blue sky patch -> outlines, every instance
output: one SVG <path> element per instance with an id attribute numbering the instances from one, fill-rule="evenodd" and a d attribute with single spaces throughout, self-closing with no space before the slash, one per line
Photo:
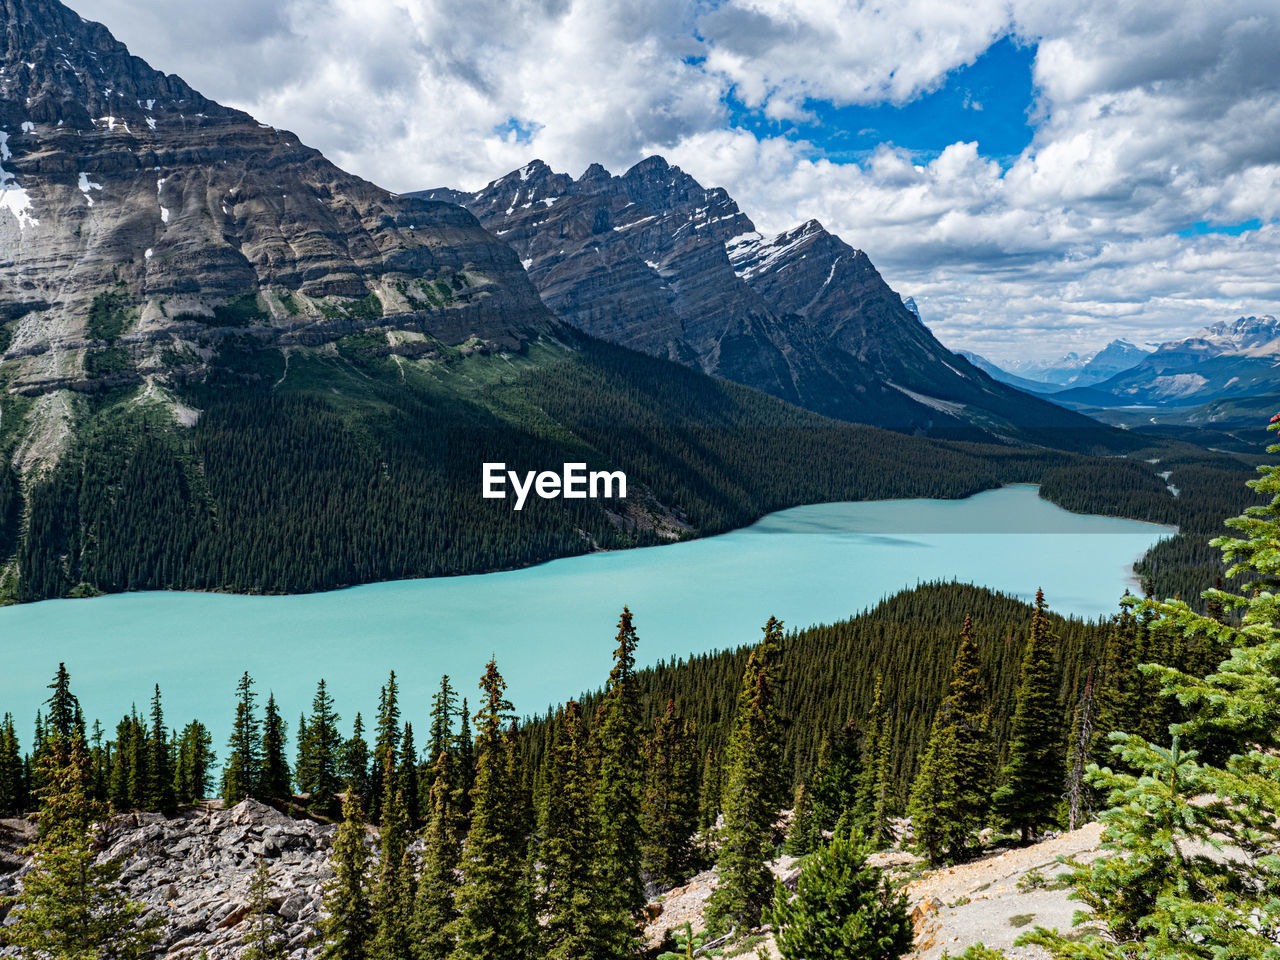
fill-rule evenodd
<path id="1" fill-rule="evenodd" d="M 1251 218 L 1251 219 L 1232 224 L 1213 224 L 1207 221 L 1198 221 L 1186 228 L 1176 231 L 1176 235 L 1183 237 L 1199 236 L 1209 234 L 1225 234 L 1233 236 L 1238 236 L 1245 232 L 1259 229 L 1262 225 L 1260 218 Z"/>
<path id="2" fill-rule="evenodd" d="M 1034 133 L 1030 117 L 1035 98 L 1032 70 L 1036 48 L 1005 37 L 992 44 L 973 64 L 952 70 L 941 87 L 901 106 L 892 104 L 838 106 L 826 101 L 807 100 L 805 107 L 815 118 L 810 122 L 780 122 L 767 118 L 761 110 L 749 110 L 731 94 L 726 100 L 732 124 L 762 137 L 783 135 L 790 139 L 812 142 L 822 157 L 840 163 L 864 161 L 882 142 L 906 149 L 925 162 L 937 156 L 946 147 L 958 141 L 978 141 L 980 155 L 998 161 L 1006 168 L 1031 141 Z"/>
<path id="3" fill-rule="evenodd" d="M 529 143 L 543 125 L 535 123 L 525 123 L 518 118 L 511 116 L 504 123 L 493 127 L 493 133 L 507 139 L 514 133 L 515 142 L 522 143 Z"/>

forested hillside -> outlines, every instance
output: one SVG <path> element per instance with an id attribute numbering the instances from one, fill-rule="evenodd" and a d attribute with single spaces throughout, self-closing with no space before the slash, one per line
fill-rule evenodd
<path id="1" fill-rule="evenodd" d="M 782 735 L 781 768 L 791 787 L 813 778 L 823 747 L 848 735 L 857 749 L 866 731 L 879 685 L 883 711 L 889 719 L 889 771 L 896 803 L 904 805 L 934 716 L 943 697 L 960 642 L 960 626 L 968 616 L 979 648 L 984 702 L 988 705 L 995 763 L 1006 756 L 1017 682 L 1032 608 L 1021 600 L 968 584 L 927 584 L 895 595 L 850 620 L 788 633 L 779 651 L 779 670 L 786 679 L 779 702 L 787 723 Z M 727 740 L 743 670 L 753 645 L 748 642 L 737 649 L 671 661 L 636 673 L 643 725 L 648 729 L 672 701 L 677 715 L 696 723 L 698 756 L 721 757 Z M 1059 681 L 1057 693 L 1064 739 L 1090 666 L 1100 664 L 1114 624 L 1050 615 L 1050 628 L 1057 639 L 1052 654 Z M 544 718 L 532 723 L 527 747 L 532 764 L 538 769 L 545 749 L 538 736 L 550 728 Z M 583 695 L 584 714 L 590 718 L 600 694 Z"/>
<path id="2" fill-rule="evenodd" d="M 772 510 L 809 502 L 909 497 L 961 497 L 1005 483 L 1067 477 L 1046 492 L 1064 506 L 1180 523 L 1180 507 L 1144 463 L 1034 449 L 937 442 L 824 418 L 748 389 L 566 331 L 566 341 L 535 341 L 522 353 L 462 352 L 437 344 L 432 358 L 388 355 L 383 338 L 357 334 L 340 339 L 337 351 L 226 349 L 200 375 L 159 404 L 129 386 L 79 397 L 81 424 L 75 441 L 50 473 L 27 478 L 26 533 L 16 477 L 7 467 L 0 485 L 0 545 L 16 546 L 15 576 L 5 580 L 9 595 L 21 600 L 137 589 L 191 588 L 251 592 L 305 592 L 376 580 L 479 572 L 520 566 L 601 548 L 619 548 L 726 531 Z M 517 514 L 509 501 L 480 498 L 480 464 L 500 460 L 517 469 L 547 469 L 569 460 L 626 471 L 631 485 L 628 501 L 533 499 Z M 17 443 L 20 417 L 4 417 L 6 449 Z M 172 416 L 174 402 L 193 412 L 194 426 L 180 426 Z"/>

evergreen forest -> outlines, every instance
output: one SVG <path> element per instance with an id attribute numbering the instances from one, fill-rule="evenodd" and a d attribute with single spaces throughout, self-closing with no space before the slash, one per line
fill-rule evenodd
<path id="1" fill-rule="evenodd" d="M 1084 939 L 1038 928 L 1025 935 L 1058 957 L 1269 956 L 1280 928 L 1273 898 L 1275 759 L 1276 614 L 1270 589 L 1280 529 L 1280 468 L 1267 468 L 1252 488 L 1272 499 L 1230 523 L 1240 535 L 1215 541 L 1243 594 L 1211 587 L 1199 605 L 1126 596 L 1113 617 L 1093 623 L 1055 616 L 1042 590 L 1031 604 L 972 586 L 937 582 L 906 591 L 842 623 L 791 632 L 773 618 L 741 648 L 638 669 L 639 619 L 624 607 L 612 638 L 613 666 L 602 687 L 541 716 L 519 719 L 498 664 L 490 659 L 474 685 L 443 676 L 431 703 L 403 703 L 394 671 L 367 710 L 344 720 L 321 678 L 310 709 L 292 726 L 247 672 L 227 697 L 233 733 L 215 745 L 201 721 L 170 727 L 159 687 L 151 689 L 148 709 L 119 718 L 112 732 L 86 718 L 66 667 L 59 665 L 25 751 L 12 714 L 0 722 L 0 811 L 38 814 L 42 825 L 29 878 L 10 904 L 5 942 L 22 950 L 65 927 L 72 908 L 95 918 L 79 944 L 111 944 L 112 956 L 147 956 L 160 922 L 118 890 L 119 863 L 94 858 L 93 825 L 112 812 L 175 810 L 217 795 L 228 806 L 250 797 L 295 815 L 337 823 L 324 917 L 314 933 L 326 956 L 368 958 L 638 957 L 638 920 L 647 898 L 711 867 L 717 877 L 700 942 L 734 943 L 768 922 L 788 960 L 824 945 L 824 957 L 903 956 L 911 942 L 903 895 L 867 855 L 897 845 L 936 867 L 1101 819 L 1115 856 L 1073 866 L 1072 881 L 1105 926 Z M 1179 854 L 1179 843 L 1226 835 L 1246 853 L 1245 861 Z M 765 864 L 783 851 L 802 860 L 801 882 L 794 891 L 777 885 Z M 269 876 L 255 876 L 263 956 L 273 956 Z M 672 931 L 669 949 L 693 950 L 693 933 Z M 1217 942 L 1254 944 L 1255 953 L 1214 953 Z M 832 911 L 852 911 L 859 923 L 832 923 Z"/>

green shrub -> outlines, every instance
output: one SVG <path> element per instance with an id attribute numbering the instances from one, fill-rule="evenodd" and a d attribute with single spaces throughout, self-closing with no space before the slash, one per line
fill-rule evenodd
<path id="1" fill-rule="evenodd" d="M 354 301 L 346 306 L 346 312 L 351 319 L 371 321 L 379 319 L 385 315 L 382 303 L 376 293 L 371 293 L 363 299 Z"/>
<path id="2" fill-rule="evenodd" d="M 957 960 L 1007 960 L 1006 956 L 1001 951 L 988 948 L 982 943 L 978 943 L 967 948 Z M 940 960 L 952 960 L 950 953 L 944 952 Z"/>
<path id="3" fill-rule="evenodd" d="M 258 306 L 256 293 L 249 292 L 230 299 L 227 303 L 213 308 L 215 326 L 248 326 L 268 319 L 268 315 Z"/>
<path id="4" fill-rule="evenodd" d="M 87 350 L 85 356 L 84 367 L 87 374 L 91 376 L 99 376 L 112 372 L 130 369 L 132 365 L 128 355 L 124 349 L 116 347 Z"/>
<path id="5" fill-rule="evenodd" d="M 97 295 L 92 302 L 86 327 L 87 334 L 90 338 L 100 340 L 113 340 L 119 337 L 127 326 L 128 320 L 125 310 L 123 297 L 115 293 L 105 292 Z"/>
<path id="6" fill-rule="evenodd" d="M 825 847 L 810 855 L 800 876 L 795 896 L 789 898 L 786 890 L 779 885 L 771 912 L 779 950 L 784 960 L 896 960 L 911 950 L 914 936 L 907 910 L 907 898 L 879 869 L 867 863 L 868 849 L 859 836 L 840 833 Z"/>
<path id="7" fill-rule="evenodd" d="M 1021 892 L 1026 892 L 1047 887 L 1048 881 L 1046 877 L 1037 869 L 1032 869 L 1016 882 L 1016 887 Z"/>

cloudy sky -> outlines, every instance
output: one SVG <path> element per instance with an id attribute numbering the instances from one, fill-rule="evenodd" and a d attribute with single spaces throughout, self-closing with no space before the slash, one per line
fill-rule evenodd
<path id="1" fill-rule="evenodd" d="M 157 68 L 180 74 L 206 95 L 293 131 L 343 166 L 396 191 L 443 185 L 475 188 L 535 157 L 576 176 L 596 160 L 615 172 L 658 152 L 708 185 L 724 185 L 766 233 L 814 217 L 869 254 L 894 288 L 917 299 L 926 321 L 949 346 L 976 349 L 1000 361 L 1095 349 L 1114 336 L 1155 342 L 1244 314 L 1280 313 L 1280 4 L 1275 0 L 891 0 L 882 4 L 849 0 L 468 0 L 70 0 L 80 14 L 98 20 Z"/>

